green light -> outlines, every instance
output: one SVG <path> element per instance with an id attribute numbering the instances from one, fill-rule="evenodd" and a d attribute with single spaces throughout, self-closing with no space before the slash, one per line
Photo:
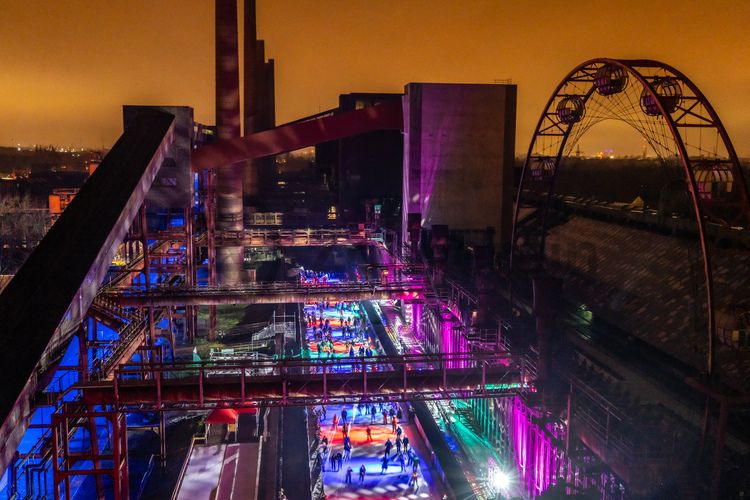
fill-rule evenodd
<path id="1" fill-rule="evenodd" d="M 504 390 L 515 389 L 523 387 L 523 383 L 503 383 L 499 384 L 486 384 L 484 389 L 491 390 Z"/>

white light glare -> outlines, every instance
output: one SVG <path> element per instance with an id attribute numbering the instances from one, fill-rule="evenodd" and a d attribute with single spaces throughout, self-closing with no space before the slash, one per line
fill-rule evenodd
<path id="1" fill-rule="evenodd" d="M 493 475 L 492 482 L 493 480 L 493 486 L 496 491 L 504 491 L 510 486 L 511 478 L 505 471 L 499 470 Z"/>

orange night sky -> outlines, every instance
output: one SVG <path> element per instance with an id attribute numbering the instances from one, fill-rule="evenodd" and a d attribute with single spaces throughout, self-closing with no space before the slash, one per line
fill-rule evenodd
<path id="1" fill-rule="evenodd" d="M 517 153 L 525 153 L 535 121 L 555 85 L 574 65 L 594 57 L 651 58 L 671 64 L 696 82 L 720 114 L 740 156 L 750 156 L 750 48 L 747 32 L 750 21 L 750 2 L 739 0 L 708 2 L 701 0 L 567 0 L 521 1 L 499 0 L 258 0 L 258 33 L 266 42 L 267 55 L 276 59 L 277 122 L 283 122 L 335 106 L 338 93 L 357 91 L 402 91 L 404 83 L 415 81 L 492 83 L 495 79 L 510 79 L 519 86 Z M 214 33 L 212 0 L 0 0 L 0 144 L 49 144 L 96 147 L 110 146 L 121 131 L 121 104 L 173 104 L 194 106 L 198 121 L 214 123 Z M 587 153 L 610 147 L 620 154 L 640 152 L 642 142 L 634 132 L 602 124 L 585 137 L 580 146 Z"/>

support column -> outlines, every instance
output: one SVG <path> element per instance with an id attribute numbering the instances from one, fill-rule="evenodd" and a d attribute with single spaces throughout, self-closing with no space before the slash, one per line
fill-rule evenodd
<path id="1" fill-rule="evenodd" d="M 209 306 L 209 313 L 208 336 L 208 341 L 215 341 L 217 336 L 217 330 L 216 332 L 217 322 L 217 306 L 216 305 Z"/>
<path id="2" fill-rule="evenodd" d="M 78 329 L 79 355 L 79 381 L 84 383 L 88 381 L 89 374 L 88 365 L 88 331 L 82 322 Z"/>
<path id="3" fill-rule="evenodd" d="M 567 424 L 565 432 L 565 456 L 568 457 L 570 456 L 570 440 L 572 425 L 572 414 L 571 416 L 572 408 L 573 388 L 571 380 L 567 397 L 567 409 L 566 407 Z"/>
<path id="4" fill-rule="evenodd" d="M 558 351 L 561 340 L 555 329 L 556 320 L 562 295 L 562 281 L 551 276 L 545 275 L 532 276 L 533 294 L 533 312 L 536 322 L 536 329 L 539 358 L 537 370 L 537 379 L 538 385 L 541 389 L 543 397 L 552 396 L 552 399 L 547 403 L 551 404 L 559 399 L 552 394 L 552 385 L 556 379 L 552 369 L 552 361 Z"/>
<path id="5" fill-rule="evenodd" d="M 159 411 L 159 428 L 160 450 L 160 464 L 163 471 L 166 467 L 167 463 L 166 438 L 165 411 Z"/>
<path id="6" fill-rule="evenodd" d="M 729 406 L 725 397 L 719 397 L 719 417 L 717 425 L 716 438 L 714 445 L 712 466 L 711 487 L 711 500 L 719 500 L 721 491 L 721 472 L 723 451 L 724 447 L 729 410 Z"/>
<path id="7" fill-rule="evenodd" d="M 449 244 L 449 229 L 448 225 L 436 224 L 432 226 L 431 245 L 433 256 L 434 270 L 433 281 L 436 286 L 442 285 L 444 280 L 444 269 L 448 258 Z"/>
<path id="8" fill-rule="evenodd" d="M 407 223 L 409 248 L 409 257 L 414 262 L 419 262 L 419 250 L 421 231 L 421 213 L 408 213 Z"/>
<path id="9" fill-rule="evenodd" d="M 174 307 L 170 306 L 167 308 L 169 331 L 169 340 L 171 345 L 173 362 L 174 360 L 174 353 L 176 348 L 176 344 L 175 325 L 174 320 L 176 311 L 173 312 Z M 163 349 L 162 351 L 162 359 L 163 357 Z M 187 317 L 184 318 L 187 320 Z"/>
<path id="10" fill-rule="evenodd" d="M 185 228 L 186 236 L 185 240 L 186 250 L 186 285 L 190 287 L 194 286 L 196 281 L 196 266 L 194 234 L 194 224 L 193 226 L 194 212 L 191 204 L 186 210 L 185 217 Z M 194 340 L 195 335 L 196 309 L 194 306 L 185 306 L 184 324 L 186 340 L 191 344 Z M 173 354 L 176 346 L 173 339 Z"/>
<path id="11" fill-rule="evenodd" d="M 147 222 L 146 209 L 145 204 L 141 208 L 139 213 L 140 217 L 141 231 L 141 243 L 143 250 L 143 271 L 146 288 L 150 288 L 151 281 L 150 276 L 151 269 L 150 262 L 150 255 L 147 236 Z"/>
<path id="12" fill-rule="evenodd" d="M 148 312 L 148 335 L 146 344 L 148 348 L 149 347 L 153 346 L 155 338 L 155 314 L 153 306 L 148 306 L 147 310 Z"/>
<path id="13" fill-rule="evenodd" d="M 214 287 L 217 283 L 217 263 L 215 239 L 216 237 L 216 210 L 215 187 L 216 172 L 212 171 L 207 171 L 206 176 L 207 195 L 206 200 L 207 238 L 208 263 L 209 285 Z M 215 305 L 209 306 L 208 340 L 212 341 L 216 339 L 216 318 L 217 310 Z"/>
<path id="14" fill-rule="evenodd" d="M 495 294 L 495 289 L 496 277 L 492 271 L 493 259 L 493 252 L 492 247 L 488 245 L 474 247 L 472 264 L 474 281 L 477 292 L 477 304 L 476 315 L 472 314 L 471 322 L 470 326 L 476 328 L 486 331 L 494 328 L 497 324 L 492 317 L 491 312 L 491 302 L 492 298 Z M 501 344 L 500 329 L 498 326 L 496 337 L 492 338 L 482 336 L 479 340 L 486 342 L 491 341 L 495 343 L 499 348 Z"/>
<path id="15" fill-rule="evenodd" d="M 90 446 L 90 452 L 93 457 L 99 457 L 100 453 L 96 425 L 96 417 L 88 417 L 88 427 Z M 96 496 L 97 500 L 105 500 L 103 476 L 99 474 L 95 475 L 96 491 Z M 94 460 L 94 469 L 102 469 L 102 464 L 100 460 Z M 94 412 L 93 407 L 89 412 Z"/>
<path id="16" fill-rule="evenodd" d="M 62 411 L 52 414 L 52 471 L 53 499 L 58 500 L 62 499 L 61 486 L 65 500 L 72 498 L 71 478 L 78 477 L 80 481 L 87 476 L 96 475 L 97 485 L 106 476 L 112 477 L 111 488 L 113 500 L 124 500 L 129 498 L 127 438 L 127 426 L 124 413 L 109 411 L 98 411 L 91 407 L 76 405 L 64 405 Z M 110 441 L 105 453 L 101 453 L 93 430 L 92 437 L 92 449 L 88 452 L 71 451 L 71 437 L 78 429 L 87 428 L 91 431 L 90 422 L 97 418 L 106 419 L 107 425 L 111 425 L 112 432 L 109 436 Z M 97 498 L 105 498 L 103 487 L 97 494 Z M 111 465 L 103 466 L 104 461 L 111 461 Z"/>

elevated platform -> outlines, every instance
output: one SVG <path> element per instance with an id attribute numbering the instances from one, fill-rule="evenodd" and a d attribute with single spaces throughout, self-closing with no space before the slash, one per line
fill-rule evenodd
<path id="1" fill-rule="evenodd" d="M 88 404 L 114 404 L 118 406 L 145 405 L 163 410 L 171 408 L 190 409 L 209 408 L 218 405 L 246 405 L 262 403 L 271 406 L 283 406 L 343 403 L 355 403 L 377 397 L 392 401 L 434 400 L 439 399 L 499 397 L 514 394 L 530 385 L 528 365 L 524 358 L 502 354 L 429 354 L 359 358 L 335 358 L 328 360 L 293 359 L 285 360 L 186 363 L 152 366 L 140 364 L 122 365 L 116 372 L 113 380 L 78 384 L 76 388 L 82 390 L 82 399 Z"/>
<path id="2" fill-rule="evenodd" d="M 302 228 L 294 229 L 278 227 L 279 228 L 252 228 L 241 231 L 217 231 L 215 240 L 216 246 L 235 246 L 239 245 L 246 246 L 299 247 L 313 246 L 314 247 L 344 245 L 376 245 L 382 243 L 384 234 L 377 232 L 366 231 L 362 232 L 341 228 Z M 205 242 L 205 237 L 201 237 L 198 243 Z"/>
<path id="3" fill-rule="evenodd" d="M 418 299 L 427 287 L 423 280 L 409 280 L 385 283 L 375 282 L 343 282 L 324 285 L 312 285 L 296 282 L 260 282 L 236 285 L 223 285 L 199 287 L 158 287 L 147 290 L 129 290 L 108 289 L 103 292 L 104 296 L 124 306 L 150 306 L 154 307 L 184 305 L 266 304 L 289 303 L 303 303 L 309 301 L 345 301 L 409 299 Z"/>

